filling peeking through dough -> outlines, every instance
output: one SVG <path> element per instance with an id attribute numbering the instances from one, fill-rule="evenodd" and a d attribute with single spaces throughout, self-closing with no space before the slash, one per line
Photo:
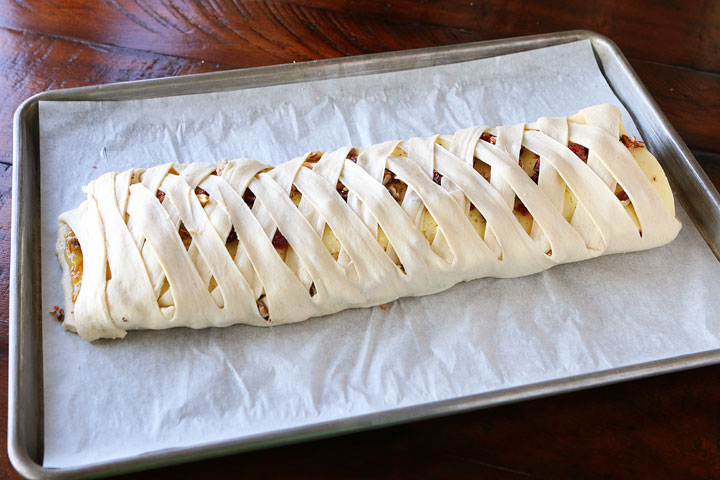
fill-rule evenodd
<path id="1" fill-rule="evenodd" d="M 72 299 L 73 303 L 76 301 L 79 294 L 82 283 L 83 269 L 83 257 L 80 244 L 74 232 L 70 231 L 65 236 L 65 259 L 69 267 L 72 290 Z"/>
<path id="2" fill-rule="evenodd" d="M 657 161 L 644 147 L 644 143 L 628 137 L 622 127 L 620 141 L 627 147 L 645 174 L 658 191 L 670 210 L 673 211 L 672 196 L 664 175 Z M 65 259 L 69 268 L 73 303 L 77 300 L 82 285 L 83 269 L 83 256 L 81 246 L 74 232 L 70 231 L 65 236 Z M 387 168 L 383 176 L 382 183 L 390 195 L 398 204 L 402 204 L 408 192 L 408 185 Z M 520 153 L 518 164 L 534 182 L 538 183 L 542 159 L 535 153 L 523 147 Z M 479 236 L 484 239 L 487 232 L 486 220 L 478 209 L 463 195 L 468 220 Z M 439 234 L 437 222 L 424 206 L 421 211 L 420 230 L 431 246 Z M 519 198 L 514 197 L 513 214 L 518 222 L 529 235 L 532 231 L 533 217 Z M 322 234 L 322 242 L 335 261 L 341 257 L 342 244 L 327 224 Z M 285 261 L 292 247 L 280 230 L 276 229 L 270 240 L 278 255 Z M 641 228 L 631 202 L 621 185 L 617 184 L 614 193 L 636 225 Z M 578 206 L 577 200 L 570 189 L 566 189 L 562 215 L 570 223 Z M 234 225 L 226 239 L 226 248 L 234 259 L 240 245 Z M 489 182 L 491 177 L 491 166 L 475 157 L 473 166 L 475 171 Z M 269 321 L 270 314 L 263 290 L 257 298 L 258 314 Z M 590 152 L 585 146 L 569 143 L 568 148 L 584 162 L 588 161 Z M 178 233 L 186 249 L 190 249 L 193 238 L 181 222 L 178 229 Z M 382 228 L 378 226 L 376 239 L 381 247 L 387 251 L 391 250 L 391 245 Z M 203 208 L 210 203 L 210 194 L 198 186 L 194 193 Z M 313 152 L 307 158 L 303 166 L 312 169 L 322 157 L 323 152 Z M 351 192 L 338 180 L 336 188 L 338 194 L 346 203 Z M 243 195 L 243 199 L 251 210 L 257 198 L 248 188 Z M 289 194 L 290 199 L 298 207 L 303 195 L 293 186 Z M 497 139 L 494 135 L 485 132 L 479 140 L 495 145 Z M 443 176 L 434 170 L 432 181 L 439 186 L 443 186 Z M 350 162 L 357 162 L 358 152 L 352 149 L 347 158 Z M 165 192 L 157 190 L 156 197 L 161 204 L 165 201 Z M 168 285 L 160 291 L 160 296 L 164 297 L 171 293 Z M 392 155 L 406 157 L 407 153 L 399 148 Z M 316 293 L 314 283 L 307 292 L 313 297 Z M 213 290 L 217 285 L 212 277 L 208 289 Z M 584 123 L 584 119 L 570 117 L 571 122 Z M 404 269 L 396 255 L 392 256 L 399 268 Z M 167 299 L 160 304 L 170 304 Z M 439 141 L 443 143 L 442 136 Z"/>

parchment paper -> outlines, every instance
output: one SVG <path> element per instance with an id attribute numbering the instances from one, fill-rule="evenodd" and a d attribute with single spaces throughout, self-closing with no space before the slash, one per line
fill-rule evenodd
<path id="1" fill-rule="evenodd" d="M 45 430 L 44 466 L 65 467 L 122 458 L 152 451 L 240 437 L 273 430 L 434 401 L 717 348 L 720 305 L 720 266 L 683 211 L 678 212 L 685 228 L 671 245 L 651 251 L 606 257 L 559 267 L 530 277 L 506 280 L 484 279 L 459 285 L 441 294 L 397 301 L 383 308 L 354 310 L 298 324 L 267 329 L 239 326 L 222 329 L 131 332 L 125 340 L 88 343 L 62 329 L 49 314 L 43 319 Z M 42 199 L 42 273 L 43 311 L 63 302 L 59 285 L 60 271 L 53 253 L 57 215 L 84 200 L 80 187 L 103 172 L 170 162 L 206 161 L 245 156 L 275 165 L 306 151 L 452 132 L 471 125 L 507 125 L 544 116 L 570 115 L 586 106 L 604 102 L 621 106 L 601 75 L 588 41 L 524 53 L 427 69 L 214 94 L 122 102 L 44 102 L 40 104 Z M 625 111 L 623 121 L 632 135 L 638 133 Z"/>

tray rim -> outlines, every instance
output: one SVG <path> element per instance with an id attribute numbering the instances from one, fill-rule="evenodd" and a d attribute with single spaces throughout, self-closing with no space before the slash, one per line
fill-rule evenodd
<path id="1" fill-rule="evenodd" d="M 162 450 L 127 458 L 67 468 L 47 468 L 33 459 L 22 441 L 25 435 L 20 422 L 20 409 L 23 403 L 21 384 L 23 369 L 23 339 L 29 326 L 21 322 L 18 305 L 21 293 L 20 264 L 25 260 L 21 254 L 27 229 L 22 201 L 26 188 L 21 174 L 24 169 L 23 144 L 26 140 L 25 122 L 40 101 L 50 100 L 57 101 L 122 99 L 131 90 L 140 92 L 142 98 L 169 95 L 149 95 L 155 91 L 187 84 L 200 91 L 219 91 L 253 87 L 241 86 L 211 90 L 214 84 L 231 79 L 278 77 L 277 72 L 307 69 L 311 75 L 313 70 L 335 68 L 344 72 L 393 57 L 415 57 L 478 50 L 490 50 L 496 46 L 516 47 L 518 51 L 590 39 L 597 58 L 597 46 L 603 47 L 616 58 L 618 65 L 639 89 L 640 100 L 648 104 L 656 122 L 668 133 L 671 142 L 710 203 L 720 212 L 720 197 L 688 148 L 656 104 L 615 43 L 605 36 L 586 30 L 570 31 L 427 48 L 250 68 L 173 77 L 141 80 L 42 92 L 28 98 L 16 110 L 13 121 L 13 154 L 11 250 L 9 298 L 8 455 L 15 469 L 27 478 L 45 479 L 104 476 L 160 467 L 180 463 L 361 431 L 531 399 L 661 374 L 720 363 L 720 349 L 712 350 L 636 364 L 467 396 L 378 412 L 217 442 Z M 718 246 L 706 231 L 699 230 L 718 257 Z M 40 382 L 42 382 L 42 351 L 35 352 L 40 359 Z M 499 56 L 505 53 L 489 53 L 487 57 Z M 295 81 L 313 80 L 309 76 Z M 632 115 L 632 107 L 623 101 Z M 38 334 L 41 347 L 42 331 Z"/>

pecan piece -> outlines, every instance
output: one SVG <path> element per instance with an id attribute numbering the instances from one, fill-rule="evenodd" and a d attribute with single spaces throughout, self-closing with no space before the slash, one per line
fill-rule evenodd
<path id="1" fill-rule="evenodd" d="M 308 157 L 307 156 L 306 162 L 310 163 L 314 163 L 320 160 L 324 152 L 318 151 L 312 151 Z"/>
<path id="2" fill-rule="evenodd" d="M 382 184 L 385 186 L 387 186 L 389 182 L 393 180 L 395 176 L 390 170 L 386 169 L 385 169 L 383 177 Z"/>
<path id="3" fill-rule="evenodd" d="M 192 236 L 191 235 L 186 228 L 184 224 L 184 223 L 181 222 L 179 227 L 178 232 L 182 240 L 186 247 L 188 247 L 192 240 Z"/>
<path id="4" fill-rule="evenodd" d="M 338 181 L 336 187 L 336 189 L 338 193 L 345 202 L 349 201 L 348 200 L 348 197 L 349 191 L 344 185 L 342 182 Z"/>
<path id="5" fill-rule="evenodd" d="M 626 148 L 643 148 L 645 147 L 645 143 L 640 141 L 637 141 L 635 135 L 631 138 L 626 135 L 622 134 L 620 138 L 620 142 L 623 143 Z"/>
<path id="6" fill-rule="evenodd" d="M 399 203 L 403 200 L 405 193 L 407 189 L 407 185 L 403 182 L 398 180 L 393 180 L 387 187 L 387 188 L 392 197 Z"/>
<path id="7" fill-rule="evenodd" d="M 258 310 L 259 313 L 264 319 L 269 320 L 269 311 L 267 306 L 265 303 L 265 297 L 264 293 L 261 297 L 256 300 L 256 303 Z"/>
<path id="8" fill-rule="evenodd" d="M 497 137 L 488 133 L 483 133 L 480 138 L 483 141 L 488 142 L 496 145 Z"/>
<path id="9" fill-rule="evenodd" d="M 229 163 L 227 159 L 223 158 L 219 163 L 216 169 L 215 174 L 219 176 L 222 175 L 223 172 L 226 167 Z"/>
<path id="10" fill-rule="evenodd" d="M 210 199 L 208 192 L 203 189 L 199 187 L 195 187 L 195 193 L 198 199 L 203 207 L 209 202 L 209 197 Z"/>

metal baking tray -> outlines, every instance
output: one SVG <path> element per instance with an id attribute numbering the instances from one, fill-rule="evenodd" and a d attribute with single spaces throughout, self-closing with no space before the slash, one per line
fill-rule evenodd
<path id="1" fill-rule="evenodd" d="M 43 468 L 43 386 L 40 278 L 39 201 L 40 196 L 39 173 L 38 102 L 42 100 L 65 101 L 126 100 L 213 92 L 411 69 L 467 61 L 589 39 L 601 70 L 614 92 L 631 114 L 644 140 L 657 152 L 678 199 L 716 256 L 720 259 L 720 197 L 690 151 L 653 100 L 617 46 L 606 37 L 587 31 L 566 32 L 399 52 L 395 52 L 171 78 L 147 80 L 45 92 L 27 99 L 16 111 L 14 119 L 14 156 L 10 284 L 8 453 L 12 463 L 23 476 L 35 479 L 52 479 L 111 475 L 368 429 L 491 406 L 706 365 L 720 363 L 720 350 L 716 350 L 464 397 L 257 435 L 240 439 L 153 452 L 137 457 L 63 469 Z"/>

